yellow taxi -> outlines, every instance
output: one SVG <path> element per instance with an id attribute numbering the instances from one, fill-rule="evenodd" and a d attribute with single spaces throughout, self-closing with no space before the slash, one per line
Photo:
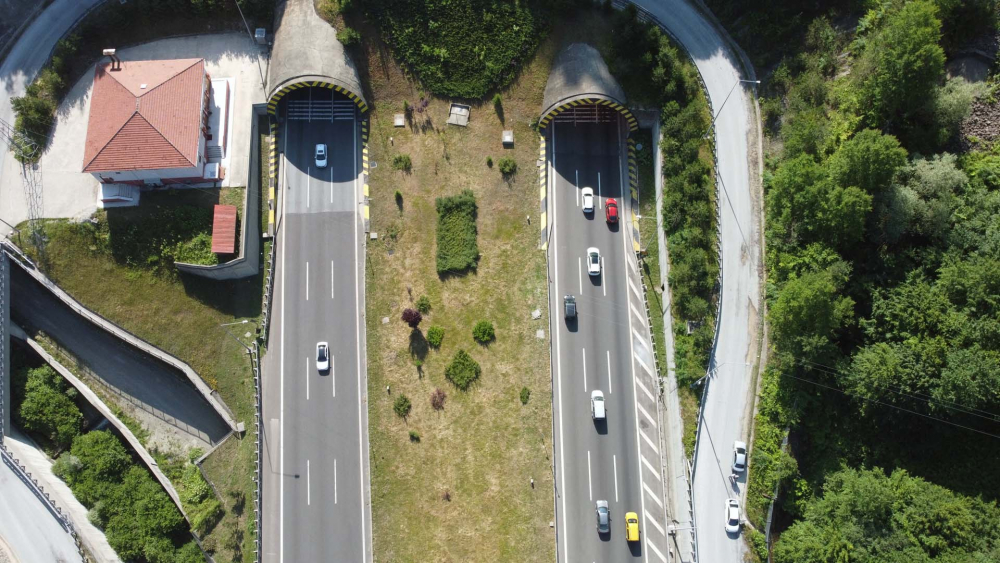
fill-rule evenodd
<path id="1" fill-rule="evenodd" d="M 629 542 L 639 541 L 639 520 L 636 512 L 626 512 L 625 518 L 626 526 L 625 524 L 626 540 Z"/>

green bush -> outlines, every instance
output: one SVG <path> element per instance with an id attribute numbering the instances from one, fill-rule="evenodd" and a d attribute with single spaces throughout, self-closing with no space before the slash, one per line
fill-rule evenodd
<path id="1" fill-rule="evenodd" d="M 392 164 L 393 169 L 409 173 L 412 168 L 412 164 L 410 156 L 405 154 L 398 154 L 393 157 Z"/>
<path id="2" fill-rule="evenodd" d="M 431 326 L 427 332 L 426 339 L 429 345 L 435 348 L 439 348 L 443 342 L 444 330 L 441 326 Z"/>
<path id="3" fill-rule="evenodd" d="M 431 310 L 431 303 L 429 299 L 426 295 L 421 295 L 417 300 L 415 304 L 416 308 L 420 313 L 424 314 L 428 314 Z"/>
<path id="4" fill-rule="evenodd" d="M 420 442 L 421 438 L 420 434 L 414 430 L 410 430 L 409 433 L 409 438 L 411 442 Z"/>
<path id="5" fill-rule="evenodd" d="M 520 394 L 520 400 L 522 405 L 526 405 L 530 397 L 530 390 L 526 387 L 522 387 Z"/>
<path id="6" fill-rule="evenodd" d="M 406 395 L 401 394 L 397 396 L 392 407 L 396 415 L 402 418 L 406 418 L 411 411 L 412 405 L 410 401 Z"/>
<path id="7" fill-rule="evenodd" d="M 192 239 L 178 243 L 173 253 L 173 258 L 175 262 L 189 263 L 203 265 L 215 265 L 219 263 L 218 255 L 212 252 L 212 234 L 208 232 L 197 233 Z"/>
<path id="8" fill-rule="evenodd" d="M 77 392 L 53 369 L 46 364 L 38 368 L 27 370 L 27 378 L 25 384 L 23 398 L 20 403 L 14 405 L 13 419 L 20 427 L 29 432 L 36 433 L 58 450 L 66 449 L 79 433 L 82 425 L 83 417 L 81 412 L 74 402 Z"/>
<path id="9" fill-rule="evenodd" d="M 221 504 L 215 495 L 213 490 L 196 465 L 188 464 L 184 469 L 180 490 L 180 497 L 191 522 L 192 528 L 201 535 L 208 533 L 222 517 L 224 513 Z"/>
<path id="10" fill-rule="evenodd" d="M 502 98 L 500 94 L 499 93 L 495 93 L 492 99 L 492 102 L 495 109 L 499 110 L 502 106 Z"/>
<path id="11" fill-rule="evenodd" d="M 359 43 L 361 38 L 360 33 L 353 28 L 345 26 L 342 30 L 338 31 L 336 36 L 338 41 L 345 47 L 350 47 Z"/>
<path id="12" fill-rule="evenodd" d="M 481 367 L 468 353 L 461 349 L 456 354 L 451 363 L 445 368 L 445 377 L 460 389 L 464 391 L 468 389 L 479 377 L 481 373 Z"/>
<path id="13" fill-rule="evenodd" d="M 490 321 L 484 320 L 480 320 L 474 325 L 473 332 L 473 337 L 478 343 L 483 344 L 489 343 L 495 339 L 495 333 L 493 325 Z"/>
<path id="14" fill-rule="evenodd" d="M 517 164 L 515 160 L 509 157 L 501 157 L 498 162 L 498 167 L 503 176 L 507 177 L 512 175 L 516 173 L 517 169 Z"/>
<path id="15" fill-rule="evenodd" d="M 479 257 L 476 222 L 477 214 L 477 206 L 474 193 L 466 188 L 461 194 L 437 199 L 436 208 L 438 213 L 436 266 L 439 275 L 464 272 L 475 267 Z"/>
<path id="16" fill-rule="evenodd" d="M 486 160 L 486 163 L 487 167 L 492 168 L 493 166 L 493 160 L 491 156 L 488 156 Z"/>

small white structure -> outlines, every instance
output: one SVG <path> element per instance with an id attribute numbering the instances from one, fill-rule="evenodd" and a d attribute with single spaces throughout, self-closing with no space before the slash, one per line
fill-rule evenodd
<path id="1" fill-rule="evenodd" d="M 471 107 L 467 105 L 452 103 L 450 107 L 449 117 L 447 123 L 449 124 L 466 127 L 469 121 Z"/>
<path id="2" fill-rule="evenodd" d="M 504 130 L 502 133 L 502 142 L 504 146 L 513 146 L 514 142 L 514 134 L 512 130 Z"/>

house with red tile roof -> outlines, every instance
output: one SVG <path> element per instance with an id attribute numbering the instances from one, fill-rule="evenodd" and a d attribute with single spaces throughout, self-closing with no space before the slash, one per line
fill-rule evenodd
<path id="1" fill-rule="evenodd" d="M 99 64 L 95 71 L 82 171 L 93 175 L 102 185 L 102 194 L 114 193 L 112 186 L 153 186 L 203 184 L 220 180 L 223 172 L 219 163 L 209 163 L 206 152 L 210 134 L 208 125 L 212 81 L 206 70 L 204 59 L 177 59 L 169 60 L 125 61 Z"/>

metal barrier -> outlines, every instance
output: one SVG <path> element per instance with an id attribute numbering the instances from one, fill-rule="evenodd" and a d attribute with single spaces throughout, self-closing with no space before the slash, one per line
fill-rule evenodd
<path id="1" fill-rule="evenodd" d="M 255 563 L 262 563 L 262 524 L 261 520 L 262 478 L 261 469 L 263 453 L 262 420 L 262 409 L 261 374 L 258 343 L 255 339 L 252 345 L 250 354 L 254 380 L 255 404 L 255 413 L 254 428 L 256 444 L 255 457 L 254 491 L 253 495 L 255 526 Z"/>
<path id="2" fill-rule="evenodd" d="M 260 331 L 261 329 L 260 337 L 265 345 L 267 343 L 269 331 L 270 309 L 274 284 L 274 267 L 276 254 L 277 242 L 276 237 L 272 237 L 270 252 L 266 255 L 265 260 L 266 275 L 264 285 Z"/>

